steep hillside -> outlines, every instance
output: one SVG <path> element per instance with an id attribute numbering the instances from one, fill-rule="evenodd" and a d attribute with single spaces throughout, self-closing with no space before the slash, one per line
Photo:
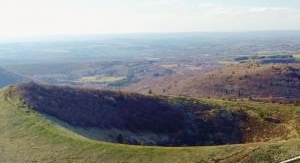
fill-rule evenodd
<path id="1" fill-rule="evenodd" d="M 7 70 L 0 68 L 0 88 L 6 86 L 10 84 L 14 84 L 25 80 L 26 79 L 22 77 L 7 71 Z"/>
<path id="2" fill-rule="evenodd" d="M 288 65 L 278 64 L 275 65 L 271 64 L 264 65 L 256 63 L 241 64 L 243 65 L 228 66 L 223 69 L 207 73 L 206 75 L 197 76 L 181 80 L 168 80 L 158 85 L 145 82 L 135 87 L 135 85 L 131 86 L 128 90 L 147 94 L 150 90 L 156 94 L 160 94 L 183 95 L 197 97 L 207 97 L 230 98 L 245 98 L 278 102 L 292 102 L 299 101 L 300 97 L 300 64 L 292 64 Z"/>
<path id="3" fill-rule="evenodd" d="M 107 137 L 109 141 L 122 143 L 133 144 L 176 146 L 213 145 L 244 143 L 263 141 L 267 141 L 276 139 L 281 140 L 298 136 L 298 128 L 289 124 L 289 121 L 295 119 L 295 108 L 272 108 L 266 111 L 266 107 L 257 110 L 252 110 L 256 108 L 224 106 L 215 102 L 207 102 L 195 99 L 189 99 L 173 97 L 153 96 L 148 96 L 132 93 L 127 93 L 89 89 L 81 89 L 29 83 L 19 85 L 17 89 L 25 103 L 30 107 L 46 115 L 51 116 L 66 123 L 71 126 L 85 128 L 93 128 L 101 132 L 102 130 L 102 135 L 94 135 L 93 139 L 108 141 L 102 138 Z M 294 123 L 298 124 L 298 120 Z M 105 130 L 106 135 L 103 134 Z"/>
<path id="4" fill-rule="evenodd" d="M 65 128 L 51 119 L 45 118 L 44 114 L 41 114 L 27 107 L 20 95 L 20 87 L 12 86 L 0 91 L 0 162 L 3 163 L 39 162 L 43 163 L 57 162 L 61 163 L 70 162 L 101 162 L 105 163 L 126 162 L 132 163 L 145 162 L 158 163 L 181 162 L 185 163 L 208 162 L 216 163 L 219 162 L 227 163 L 236 162 L 277 162 L 300 155 L 299 127 L 300 115 L 300 108 L 291 105 L 268 104 L 253 102 L 232 102 L 220 100 L 196 100 L 204 106 L 214 106 L 216 112 L 224 112 L 217 118 L 218 128 L 227 128 L 222 117 L 228 116 L 224 109 L 220 110 L 217 106 L 223 106 L 226 110 L 234 112 L 241 109 L 252 116 L 257 118 L 256 124 L 258 125 L 256 130 L 254 126 L 247 128 L 248 134 L 257 133 L 256 141 L 263 137 L 259 134 L 269 132 L 276 130 L 280 131 L 281 127 L 275 126 L 258 128 L 262 121 L 266 126 L 279 124 L 286 129 L 282 134 L 285 139 L 291 140 L 280 141 L 278 134 L 273 136 L 276 139 L 263 143 L 256 143 L 241 145 L 226 145 L 224 146 L 172 148 L 133 146 L 105 143 L 88 139 Z M 197 110 L 196 116 L 208 118 L 210 116 L 214 117 L 213 111 L 209 114 L 203 114 L 209 110 L 202 112 L 196 106 L 191 110 Z M 58 87 L 47 86 L 40 86 L 35 89 L 58 89 Z M 179 101 L 186 103 L 193 99 L 188 99 L 175 98 Z M 70 90 L 77 91 L 69 88 L 64 88 L 63 91 Z M 74 110 L 69 114 L 75 114 L 79 112 Z M 23 91 L 28 87 L 22 86 Z M 234 118 L 229 115 L 229 119 Z M 289 134 L 285 134 L 287 129 Z M 195 100 L 191 103 L 197 103 Z"/>

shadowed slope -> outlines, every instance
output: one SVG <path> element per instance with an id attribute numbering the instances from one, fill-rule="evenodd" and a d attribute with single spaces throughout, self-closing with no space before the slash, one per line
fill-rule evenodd
<path id="1" fill-rule="evenodd" d="M 216 101 L 207 102 L 195 99 L 190 99 L 174 97 L 154 96 L 148 96 L 132 93 L 127 93 L 89 89 L 81 89 L 28 83 L 19 85 L 18 90 L 21 94 L 22 99 L 33 109 L 45 114 L 66 122 L 71 126 L 83 128 L 96 128 L 102 134 L 106 133 L 107 141 L 135 144 L 175 146 L 214 145 L 242 143 L 261 141 L 268 141 L 274 139 L 285 139 L 289 137 L 291 132 L 297 131 L 294 126 L 286 127 L 291 119 L 294 119 L 295 109 L 288 109 L 277 107 L 268 110 L 264 108 L 260 110 L 254 107 L 244 107 L 228 106 L 221 104 L 216 105 Z M 98 136 L 93 136 L 94 139 L 105 140 Z M 281 117 L 282 113 L 277 110 L 282 110 L 285 115 Z"/>

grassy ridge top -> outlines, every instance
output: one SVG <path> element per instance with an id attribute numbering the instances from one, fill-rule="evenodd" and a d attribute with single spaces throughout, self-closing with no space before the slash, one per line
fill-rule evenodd
<path id="1" fill-rule="evenodd" d="M 19 95 L 15 93 L 15 87 L 11 87 L 0 91 L 0 162 L 4 163 L 39 162 L 58 162 L 62 163 L 69 162 L 105 162 L 103 163 L 140 162 L 164 163 L 175 162 L 185 163 L 208 162 L 272 162 L 277 162 L 300 154 L 300 141 L 297 139 L 287 141 L 264 143 L 257 143 L 241 145 L 230 145 L 210 147 L 182 147 L 178 148 L 164 147 L 151 147 L 133 146 L 105 143 L 86 139 L 54 123 L 43 118 L 40 114 L 25 106 L 19 99 Z M 258 103 L 249 103 L 250 106 L 256 105 L 273 107 L 276 106 Z M 228 101 L 228 105 L 240 105 Z M 222 101 L 216 101 L 214 102 L 225 103 Z"/>

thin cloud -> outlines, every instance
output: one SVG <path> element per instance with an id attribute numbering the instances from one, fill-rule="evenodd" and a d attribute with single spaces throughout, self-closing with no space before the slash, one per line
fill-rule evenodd
<path id="1" fill-rule="evenodd" d="M 251 14 L 252 13 L 268 13 L 272 12 L 274 13 L 291 12 L 295 12 L 296 10 L 291 8 L 283 7 L 264 7 L 238 6 L 232 6 L 213 4 L 198 4 L 199 9 L 202 11 L 204 11 L 216 14 L 223 14 L 230 13 L 234 14 L 234 13 L 238 14 L 245 13 Z"/>

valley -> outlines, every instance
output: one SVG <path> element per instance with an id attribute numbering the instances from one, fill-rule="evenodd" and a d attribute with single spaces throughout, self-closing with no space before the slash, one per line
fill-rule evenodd
<path id="1" fill-rule="evenodd" d="M 14 73 L 45 83 L 63 85 L 71 85 L 81 87 L 86 87 L 114 89 L 122 89 L 127 86 L 137 84 L 141 81 L 146 80 L 156 81 L 170 78 L 179 79 L 194 76 L 199 76 L 207 72 L 219 69 L 232 64 L 241 64 L 254 61 L 263 64 L 270 64 L 275 63 L 280 64 L 295 63 L 299 62 L 298 55 L 300 50 L 298 43 L 300 39 L 298 32 L 286 31 L 280 32 L 208 33 L 186 33 L 152 34 L 116 35 L 110 36 L 105 35 L 85 36 L 76 38 L 70 37 L 61 38 L 61 37 L 20 42 L 16 42 L 0 43 L 0 50 L 0 66 Z M 81 80 L 89 78 L 102 78 L 110 79 L 118 77 L 121 80 L 105 80 L 100 82 L 96 82 L 92 80 Z"/>
<path id="2" fill-rule="evenodd" d="M 125 163 L 168 163 L 172 162 L 185 163 L 224 163 L 241 162 L 245 163 L 280 162 L 300 155 L 300 87 L 299 32 L 291 31 L 275 32 L 207 33 L 145 34 L 119 35 L 110 36 L 106 35 L 54 38 L 47 40 L 29 40 L 22 42 L 14 42 L 0 43 L 0 163 L 42 162 L 77 163 L 83 162 Z"/>

